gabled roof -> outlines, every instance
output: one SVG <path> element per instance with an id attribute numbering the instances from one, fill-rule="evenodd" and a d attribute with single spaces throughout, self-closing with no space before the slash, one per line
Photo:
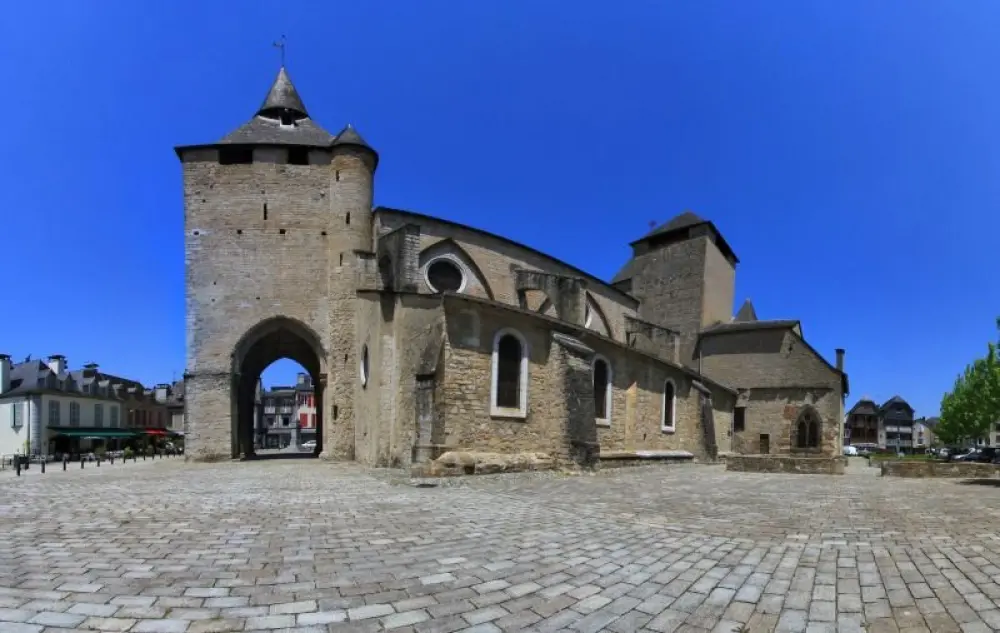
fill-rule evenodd
<path id="1" fill-rule="evenodd" d="M 734 319 L 734 322 L 754 322 L 758 320 L 756 313 L 751 300 L 747 298 L 737 313 Z"/>

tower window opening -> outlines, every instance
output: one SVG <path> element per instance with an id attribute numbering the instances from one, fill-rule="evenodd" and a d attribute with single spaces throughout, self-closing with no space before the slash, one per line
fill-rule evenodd
<path id="1" fill-rule="evenodd" d="M 253 152 L 251 148 L 224 148 L 219 151 L 219 161 L 221 165 L 250 164 L 253 162 Z"/>
<path id="2" fill-rule="evenodd" d="M 350 223 L 350 216 L 351 218 L 350 212 L 347 212 L 346 215 L 346 224 L 349 225 Z"/>
<path id="3" fill-rule="evenodd" d="M 335 181 L 339 182 L 340 180 L 340 170 L 335 170 Z"/>
<path id="4" fill-rule="evenodd" d="M 279 121 L 282 126 L 294 126 L 294 120 L 291 113 L 287 111 L 285 111 L 279 114 Z"/>
<path id="5" fill-rule="evenodd" d="M 267 203 L 263 203 L 263 220 L 267 221 L 268 217 L 268 205 Z"/>
<path id="6" fill-rule="evenodd" d="M 288 151 L 288 164 L 299 165 L 309 165 L 308 152 L 308 148 L 290 148 Z"/>

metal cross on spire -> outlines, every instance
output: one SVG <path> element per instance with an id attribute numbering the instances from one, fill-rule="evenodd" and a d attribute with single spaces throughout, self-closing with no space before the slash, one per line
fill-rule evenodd
<path id="1" fill-rule="evenodd" d="M 285 65 L 285 58 L 286 38 L 283 33 L 278 41 L 273 42 L 273 46 L 280 49 L 281 65 L 283 68 Z"/>

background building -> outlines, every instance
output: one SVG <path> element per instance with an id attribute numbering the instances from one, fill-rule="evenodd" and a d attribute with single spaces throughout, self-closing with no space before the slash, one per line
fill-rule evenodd
<path id="1" fill-rule="evenodd" d="M 315 392 L 311 377 L 306 373 L 299 373 L 297 377 L 296 389 L 296 416 L 299 426 L 299 441 L 302 443 L 316 439 L 317 418 L 315 396 Z"/>
<path id="2" fill-rule="evenodd" d="M 262 448 L 283 448 L 300 445 L 298 421 L 296 416 L 297 406 L 297 392 L 295 386 L 276 386 L 262 393 L 263 425 L 264 431 L 261 444 Z"/>
<path id="3" fill-rule="evenodd" d="M 28 359 L 21 363 L 12 363 L 9 356 L 0 354 L 0 455 L 22 454 L 43 455 L 85 452 L 99 447 L 116 448 L 127 442 L 166 435 L 166 407 L 156 402 L 153 390 L 147 390 L 139 382 L 100 372 L 97 364 L 91 363 L 78 370 L 68 371 L 66 357 L 52 354 L 46 362 Z"/>

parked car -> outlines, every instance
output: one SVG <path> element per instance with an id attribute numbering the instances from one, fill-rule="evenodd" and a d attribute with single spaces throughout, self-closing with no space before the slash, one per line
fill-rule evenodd
<path id="1" fill-rule="evenodd" d="M 843 456 L 858 456 L 859 454 L 858 449 L 854 446 L 843 446 Z"/>
<path id="2" fill-rule="evenodd" d="M 964 461 L 980 463 L 995 463 L 1000 455 L 1000 451 L 995 447 L 984 447 L 975 450 L 975 452 L 969 454 Z"/>
<path id="3" fill-rule="evenodd" d="M 970 448 L 962 452 L 952 452 L 950 459 L 953 461 L 974 461 L 974 457 L 979 449 L 974 448 Z"/>
<path id="4" fill-rule="evenodd" d="M 315 450 L 317 444 L 315 440 L 309 440 L 301 444 L 302 449 L 307 451 L 311 451 Z"/>

